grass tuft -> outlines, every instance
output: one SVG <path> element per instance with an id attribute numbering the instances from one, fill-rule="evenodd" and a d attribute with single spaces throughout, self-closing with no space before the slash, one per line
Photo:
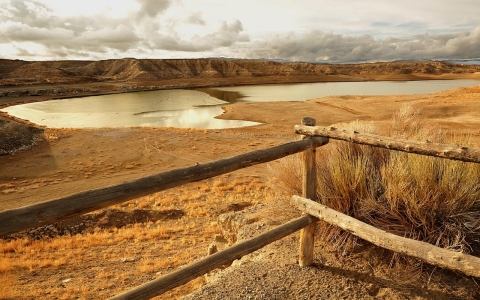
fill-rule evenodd
<path id="1" fill-rule="evenodd" d="M 317 199 L 332 208 L 379 228 L 394 234 L 422 241 L 451 250 L 479 255 L 480 226 L 480 165 L 388 150 L 339 141 L 332 140 L 329 144 L 317 149 Z M 413 140 L 469 145 L 469 138 L 456 136 L 450 138 L 422 119 L 421 112 L 410 106 L 404 106 L 393 116 L 387 135 L 398 138 Z M 301 163 L 300 156 L 290 156 L 271 166 L 275 174 L 289 193 L 301 194 Z M 333 243 L 338 250 L 346 250 L 356 242 L 357 238 L 333 226 L 323 224 L 319 235 Z M 356 121 L 348 124 L 335 126 L 360 132 L 377 134 L 378 130 L 370 123 Z"/>

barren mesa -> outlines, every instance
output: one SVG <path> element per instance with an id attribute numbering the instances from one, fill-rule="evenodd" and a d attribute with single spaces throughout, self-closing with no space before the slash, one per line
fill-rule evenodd
<path id="1" fill-rule="evenodd" d="M 387 128 L 392 115 L 406 103 L 422 110 L 421 114 L 428 123 L 435 124 L 446 133 L 470 135 L 472 143 L 480 147 L 480 85 L 424 95 L 361 96 L 357 95 L 333 96 L 294 102 L 241 103 L 225 106 L 225 113 L 218 118 L 252 121 L 263 124 L 251 127 L 217 130 L 165 128 L 145 128 L 57 129 L 43 128 L 6 115 L 0 116 L 0 193 L 0 210 L 8 210 L 181 167 L 189 166 L 284 143 L 296 139 L 293 128 L 305 116 L 315 117 L 318 125 L 325 126 L 358 120 L 369 121 L 381 128 Z M 0 298 L 106 298 L 168 273 L 203 257 L 215 235 L 222 232 L 218 215 L 241 211 L 250 223 L 236 233 L 239 240 L 279 225 L 273 214 L 286 221 L 300 214 L 288 205 L 289 196 L 282 192 L 267 166 L 260 165 L 226 175 L 157 193 L 79 217 L 0 239 Z M 209 87 L 252 84 L 345 81 L 454 79 L 480 79 L 480 66 L 430 62 L 403 62 L 327 65 L 232 59 L 159 60 L 120 59 L 103 61 L 59 61 L 33 62 L 14 60 L 0 60 L 0 106 L 62 98 L 163 89 Z M 429 269 L 430 279 L 421 272 L 391 268 L 382 258 L 389 257 L 385 252 L 366 245 L 352 253 L 338 254 L 324 244 L 316 244 L 317 266 L 304 270 L 296 265 L 298 240 L 296 234 L 246 257 L 234 266 L 205 278 L 201 278 L 163 295 L 162 299 L 179 298 L 210 282 L 191 299 L 198 299 L 221 295 L 232 298 L 256 295 L 261 298 L 290 297 L 315 298 L 320 290 L 328 290 L 331 298 L 366 299 L 444 299 L 457 298 L 474 299 L 480 296 L 479 288 L 475 280 L 437 269 Z"/>

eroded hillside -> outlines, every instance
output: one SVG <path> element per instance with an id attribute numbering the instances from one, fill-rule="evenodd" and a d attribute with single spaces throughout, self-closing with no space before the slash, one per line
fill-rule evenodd
<path id="1" fill-rule="evenodd" d="M 111 81 L 120 82 L 142 82 L 168 80 L 203 79 L 238 79 L 271 78 L 266 82 L 293 81 L 351 81 L 374 80 L 395 80 L 430 79 L 434 77 L 448 78 L 459 74 L 470 75 L 480 72 L 480 65 L 464 65 L 441 62 L 395 62 L 333 65 L 298 62 L 278 62 L 263 60 L 213 59 L 142 59 L 126 58 L 100 61 L 40 61 L 0 60 L 0 86 L 15 86 L 49 84 L 68 84 Z"/>

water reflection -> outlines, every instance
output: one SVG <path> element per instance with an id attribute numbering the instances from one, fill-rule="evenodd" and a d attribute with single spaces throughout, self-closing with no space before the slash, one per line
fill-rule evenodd
<path id="1" fill-rule="evenodd" d="M 479 80 L 433 80 L 427 81 L 393 82 L 349 82 L 284 84 L 204 88 L 196 90 L 170 90 L 130 93 L 48 101 L 12 106 L 1 110 L 16 117 L 28 120 L 34 123 L 54 128 L 69 127 L 119 127 L 142 126 L 168 126 L 182 128 L 217 129 L 250 126 L 258 124 L 253 122 L 215 119 L 223 113 L 221 106 L 240 102 L 293 101 L 304 100 L 333 95 L 373 95 L 396 94 L 422 94 L 436 92 L 464 86 L 471 86 L 479 84 Z"/>
<path id="2" fill-rule="evenodd" d="M 181 128 L 197 128 L 210 129 L 231 128 L 249 126 L 260 124 L 255 122 L 216 119 L 215 117 L 220 115 L 224 112 L 221 106 L 216 106 L 212 107 L 199 107 L 192 109 L 185 110 L 163 111 L 147 112 L 139 114 L 139 116 L 147 119 L 143 125 L 144 126 L 167 126 Z M 152 122 L 148 122 L 148 118 L 152 120 Z"/>
<path id="3" fill-rule="evenodd" d="M 208 94 L 212 97 L 225 101 L 226 101 L 231 104 L 239 102 L 249 102 L 241 99 L 246 99 L 247 95 L 236 90 L 222 90 L 218 88 L 199 88 L 195 90 Z"/>
<path id="4" fill-rule="evenodd" d="M 231 97 L 229 93 L 237 93 L 241 96 L 233 101 L 250 102 L 295 101 L 300 101 L 327 96 L 344 95 L 382 95 L 405 94 L 427 94 L 461 87 L 472 86 L 480 84 L 480 80 L 466 79 L 464 80 L 437 80 L 415 81 L 392 81 L 350 82 L 335 82 L 313 83 L 287 84 L 272 84 L 243 86 L 221 87 L 211 89 L 207 89 L 209 94 L 219 99 L 230 102 L 228 97 Z M 229 95 L 226 99 L 222 95 Z"/>
<path id="5" fill-rule="evenodd" d="M 107 127 L 160 126 L 184 128 L 216 129 L 242 127 L 255 125 L 259 123 L 236 120 L 223 120 L 214 118 L 224 113 L 221 106 L 229 103 L 228 102 L 212 97 L 205 93 L 193 90 L 166 90 L 162 91 L 156 91 L 109 95 L 48 101 L 12 106 L 2 110 L 14 116 L 51 128 L 94 128 Z"/>

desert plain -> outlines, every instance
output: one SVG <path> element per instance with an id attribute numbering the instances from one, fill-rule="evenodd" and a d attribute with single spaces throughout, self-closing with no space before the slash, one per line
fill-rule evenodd
<path id="1" fill-rule="evenodd" d="M 216 130 L 140 127 L 131 128 L 63 129 L 40 128 L 33 124 L 4 115 L 0 116 L 0 142 L 7 153 L 0 156 L 0 210 L 8 210 L 181 167 L 189 166 L 289 142 L 297 138 L 292 128 L 305 116 L 314 117 L 321 126 L 345 123 L 357 120 L 371 122 L 379 128 L 387 128 L 392 115 L 406 104 L 420 110 L 424 119 L 447 133 L 470 136 L 473 145 L 480 146 L 480 80 L 479 85 L 430 94 L 374 96 L 349 94 L 290 102 L 242 103 L 224 106 L 225 113 L 217 118 L 253 121 L 262 124 L 250 127 Z M 41 228 L 4 237 L 0 241 L 0 299 L 64 298 L 93 299 L 109 297 L 187 265 L 205 256 L 209 245 L 222 231 L 218 219 L 220 214 L 251 210 L 251 224 L 244 228 L 244 237 L 256 234 L 300 214 L 288 206 L 290 196 L 283 193 L 268 165 L 259 165 L 218 177 L 172 189 Z M 81 96 L 167 88 L 187 88 L 266 83 L 340 81 L 453 79 L 480 79 L 480 67 L 436 63 L 385 63 L 329 66 L 274 64 L 268 63 L 258 66 L 253 62 L 213 61 L 181 62 L 186 65 L 197 63 L 196 71 L 187 77 L 179 65 L 170 66 L 168 72 L 158 67 L 159 62 L 127 60 L 106 61 L 101 69 L 98 62 L 67 64 L 11 62 L 1 70 L 0 103 L 3 107 L 20 103 Z M 451 272 L 425 267 L 428 273 L 395 268 L 380 258 L 389 256 L 382 251 L 368 246 L 357 252 L 339 254 L 318 242 L 316 253 L 321 253 L 313 267 L 303 270 L 297 266 L 297 236 L 293 235 L 247 257 L 245 261 L 208 277 L 201 277 L 160 297 L 164 299 L 179 298 L 204 285 L 191 299 L 240 298 L 251 296 L 255 299 L 289 298 L 402 299 L 446 299 L 455 298 L 474 299 L 480 295 L 479 281 Z M 321 288 L 330 292 L 319 296 Z"/>

